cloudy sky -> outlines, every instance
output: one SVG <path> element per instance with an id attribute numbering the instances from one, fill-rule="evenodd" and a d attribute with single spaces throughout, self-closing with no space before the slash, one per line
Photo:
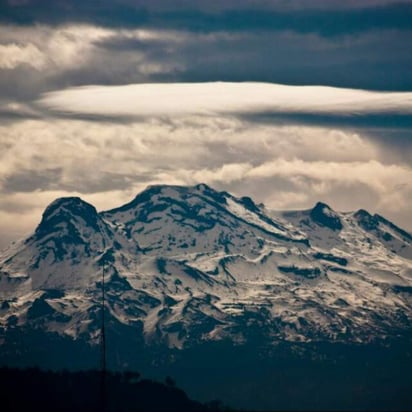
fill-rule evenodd
<path id="1" fill-rule="evenodd" d="M 299 209 L 312 207 L 319 199 L 342 211 L 364 208 L 387 217 L 408 230 L 412 230 L 412 2 L 384 0 L 215 0 L 82 0 L 0 0 L 0 248 L 33 231 L 48 203 L 60 196 L 78 195 L 101 210 L 120 205 L 151 183 L 192 184 L 203 182 L 238 195 L 248 195 L 274 209 Z"/>

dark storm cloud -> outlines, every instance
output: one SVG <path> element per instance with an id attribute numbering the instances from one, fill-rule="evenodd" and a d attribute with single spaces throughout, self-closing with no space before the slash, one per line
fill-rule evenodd
<path id="1" fill-rule="evenodd" d="M 91 39 L 92 50 L 86 53 L 81 49 L 72 61 L 82 56 L 82 62 L 61 67 L 54 54 L 59 52 L 57 47 L 48 49 L 48 37 L 44 36 L 36 42 L 37 53 L 43 56 L 42 66 L 33 69 L 29 59 L 0 76 L 0 94 L 13 100 L 27 101 L 46 91 L 78 85 L 97 84 L 119 84 L 153 82 L 258 81 L 298 85 L 313 84 L 380 90 L 412 90 L 412 54 L 409 49 L 412 39 L 412 3 L 372 5 L 376 2 L 362 2 L 363 7 L 339 8 L 339 2 L 317 2 L 318 8 L 295 8 L 285 5 L 291 2 L 263 2 L 262 8 L 251 9 L 253 2 L 242 2 L 242 7 L 236 8 L 234 3 L 222 2 L 221 6 L 207 7 L 207 3 L 192 2 L 180 5 L 167 1 L 168 7 L 162 7 L 162 3 L 90 1 L 83 2 L 61 1 L 18 1 L 14 7 L 1 0 L 0 21 L 11 23 L 25 20 L 28 25 L 19 27 L 33 31 L 33 40 L 27 35 L 23 38 L 13 38 L 13 32 L 18 32 L 18 26 L 12 26 L 0 33 L 0 46 L 19 45 L 36 40 L 35 30 L 49 30 L 52 39 L 53 32 L 77 23 L 84 22 L 113 31 L 111 35 Z M 136 28 L 158 32 L 168 32 L 167 36 L 155 38 L 131 36 L 130 32 Z M 69 32 L 58 47 L 62 48 L 74 40 Z M 53 26 L 35 26 L 39 21 Z"/>
<path id="2" fill-rule="evenodd" d="M 44 23 L 53 24 L 83 22 L 114 27 L 138 27 L 172 29 L 207 32 L 222 31 L 255 31 L 268 30 L 281 31 L 288 30 L 300 33 L 315 33 L 325 36 L 333 36 L 357 33 L 376 29 L 380 30 L 391 29 L 411 29 L 412 5 L 408 2 L 370 5 L 366 1 L 363 8 L 342 8 L 338 2 L 321 2 L 316 9 L 305 7 L 305 3 L 292 1 L 292 6 L 284 2 L 275 2 L 273 8 L 267 1 L 261 4 L 254 2 L 227 3 L 223 2 L 208 8 L 206 2 L 169 2 L 169 7 L 159 7 L 161 2 L 144 1 L 140 2 L 110 1 L 54 1 L 36 0 L 20 2 L 13 2 L 2 0 L 0 4 L 1 21 L 22 24 Z"/>
<path id="3" fill-rule="evenodd" d="M 325 37 L 352 34 L 377 29 L 381 30 L 388 29 L 411 29 L 412 6 L 408 5 L 392 5 L 374 9 L 338 11 L 328 10 L 308 10 L 288 12 L 281 12 L 262 10 L 232 10 L 215 15 L 207 14 L 195 11 L 166 13 L 153 18 L 154 24 L 158 21 L 167 27 L 174 28 L 180 27 L 188 30 L 208 32 L 217 31 L 260 31 L 264 30 L 283 31 L 291 31 L 299 33 L 315 33 Z"/>
<path id="4" fill-rule="evenodd" d="M 223 38 L 210 39 L 204 42 L 201 48 L 193 42 L 188 42 L 180 50 L 183 62 L 189 62 L 181 76 L 190 81 L 224 80 L 229 81 L 263 81 L 287 84 L 319 84 L 358 88 L 388 90 L 405 90 L 412 89 L 412 54 L 410 48 L 412 32 L 393 31 L 389 32 L 377 31 L 360 36 L 350 36 L 344 39 L 325 39 L 315 35 L 300 35 L 288 32 L 280 33 L 266 32 Z"/>
<path id="5" fill-rule="evenodd" d="M 228 33 L 192 34 L 185 32 L 170 32 L 165 39 L 147 39 L 133 38 L 120 34 L 102 39 L 94 44 L 100 49 L 92 55 L 87 63 L 49 78 L 49 85 L 61 83 L 73 85 L 90 84 L 120 84 L 150 82 L 171 82 L 238 81 L 261 81 L 295 85 L 318 84 L 343 87 L 383 90 L 412 90 L 412 54 L 410 50 L 412 31 L 394 31 L 372 31 L 360 36 L 348 36 L 342 39 L 334 38 L 326 39 L 313 34 L 299 34 L 288 32 L 263 31 L 259 33 L 249 32 L 232 34 Z M 159 70 L 153 72 L 144 70 L 145 63 L 158 66 Z M 135 61 L 138 55 L 142 56 L 141 61 Z"/>

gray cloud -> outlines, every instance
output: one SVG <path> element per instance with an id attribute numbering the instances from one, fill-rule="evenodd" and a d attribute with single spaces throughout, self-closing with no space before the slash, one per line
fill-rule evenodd
<path id="1" fill-rule="evenodd" d="M 79 195 L 100 209 L 108 209 L 128 201 L 148 184 L 192 184 L 206 182 L 219 189 L 232 191 L 239 195 L 251 195 L 269 207 L 295 209 L 312 207 L 317 200 L 322 200 L 341 210 L 364 208 L 393 218 L 395 222 L 410 229 L 410 203 L 412 195 L 412 163 L 399 160 L 399 153 L 389 147 L 383 151 L 381 142 L 362 132 L 346 129 L 300 125 L 280 125 L 252 122 L 226 114 L 210 116 L 189 116 L 152 118 L 124 124 L 70 119 L 41 119 L 20 121 L 0 126 L 0 232 L 5 234 L 3 242 L 33 229 L 48 203 L 58 196 Z"/>
<path id="2" fill-rule="evenodd" d="M 411 128 L 401 128 L 403 127 L 383 129 L 376 127 L 366 131 L 365 136 L 370 141 L 378 147 L 381 153 L 381 157 L 386 159 L 390 162 L 403 163 L 407 165 L 412 165 L 412 147 Z"/>
<path id="3" fill-rule="evenodd" d="M 339 113 L 326 102 L 324 113 L 313 111 L 320 97 L 316 94 L 304 110 L 243 112 L 222 110 L 200 115 L 187 112 L 177 116 L 167 113 L 155 113 L 150 116 L 89 111 L 56 112 L 35 102 L 49 93 L 81 86 L 224 81 L 283 83 L 293 85 L 314 85 L 412 92 L 411 3 L 380 0 L 350 1 L 207 1 L 102 1 L 97 2 L 0 0 L 0 189 L 0 246 L 33 230 L 45 206 L 57 197 L 78 194 L 102 210 L 123 204 L 150 183 L 191 184 L 205 181 L 219 189 L 232 191 L 239 195 L 249 195 L 273 208 L 308 208 L 320 199 L 341 210 L 364 208 L 380 213 L 411 230 L 412 170 L 411 115 L 407 111 L 387 109 L 406 102 L 398 95 L 375 111 L 354 105 Z M 174 106 L 185 106 L 177 95 Z"/>
<path id="4" fill-rule="evenodd" d="M 56 168 L 52 169 L 47 169 L 39 171 L 31 169 L 27 170 L 20 170 L 9 176 L 5 176 L 4 180 L 3 189 L 4 193 L 25 192 L 32 192 L 40 188 L 44 190 L 48 190 L 59 189 L 55 186 L 61 181 L 61 176 L 62 172 L 61 168 Z"/>

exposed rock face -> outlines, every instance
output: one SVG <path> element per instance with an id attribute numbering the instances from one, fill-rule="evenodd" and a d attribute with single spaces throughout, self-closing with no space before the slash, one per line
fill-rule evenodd
<path id="1" fill-rule="evenodd" d="M 338 231 L 342 230 L 343 226 L 341 221 L 337 213 L 332 210 L 329 206 L 319 201 L 311 211 L 310 214 L 311 219 L 318 224 L 329 228 L 332 230 Z"/>

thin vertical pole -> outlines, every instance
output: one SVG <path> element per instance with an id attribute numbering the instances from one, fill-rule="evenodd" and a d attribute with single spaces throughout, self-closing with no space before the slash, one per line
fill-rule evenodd
<path id="1" fill-rule="evenodd" d="M 106 407 L 106 350 L 105 327 L 105 263 L 103 263 L 102 280 L 102 295 L 101 318 L 101 324 L 100 347 L 101 351 L 100 355 L 101 355 L 100 363 L 101 383 L 100 393 L 101 395 L 101 411 L 105 411 Z"/>
<path id="2" fill-rule="evenodd" d="M 102 298 L 101 319 L 101 370 L 104 374 L 106 371 L 106 349 L 105 328 L 105 264 L 103 265 L 102 280 Z"/>

